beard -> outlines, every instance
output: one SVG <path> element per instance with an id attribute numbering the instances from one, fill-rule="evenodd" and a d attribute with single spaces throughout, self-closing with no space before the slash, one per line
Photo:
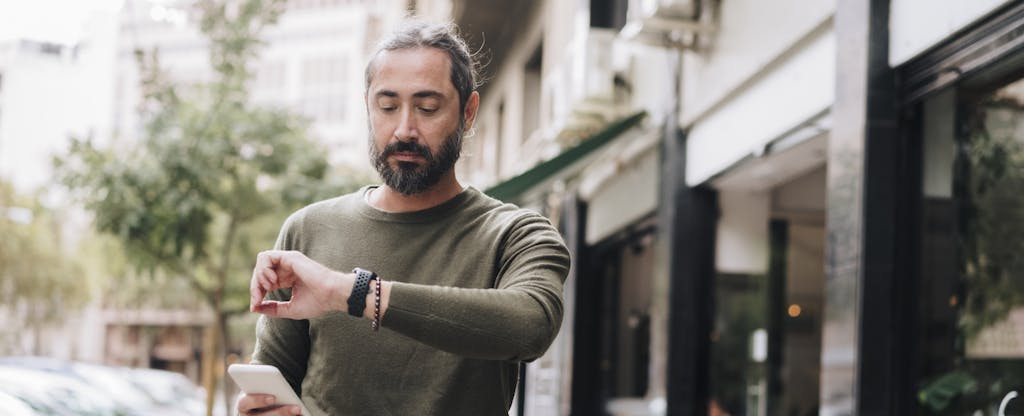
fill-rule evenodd
<path id="1" fill-rule="evenodd" d="M 463 126 L 461 122 L 456 129 L 444 139 L 437 155 L 433 154 L 428 147 L 418 142 L 395 141 L 390 143 L 382 150 L 378 150 L 373 141 L 374 133 L 370 130 L 370 159 L 386 185 L 405 196 L 415 195 L 428 189 L 438 183 L 442 176 L 450 171 L 460 157 L 463 137 Z M 423 163 L 399 161 L 396 167 L 392 167 L 387 158 L 397 152 L 416 154 L 424 159 Z"/>

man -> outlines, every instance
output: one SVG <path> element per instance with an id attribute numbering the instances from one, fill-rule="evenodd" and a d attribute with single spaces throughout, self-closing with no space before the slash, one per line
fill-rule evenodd
<path id="1" fill-rule="evenodd" d="M 460 184 L 454 171 L 465 131 L 472 127 L 479 105 L 474 65 L 466 44 L 455 34 L 453 25 L 412 24 L 384 41 L 367 66 L 365 99 L 369 119 L 371 159 L 385 183 L 305 207 L 287 218 L 274 250 L 258 254 L 251 284 L 251 309 L 264 315 L 259 319 L 254 361 L 278 367 L 312 412 L 334 415 L 489 415 L 508 414 L 518 377 L 518 363 L 540 357 L 556 336 L 562 317 L 562 286 L 569 269 L 568 253 L 557 231 L 542 216 L 493 199 Z M 240 414 L 299 414 L 295 406 L 273 407 L 274 397 L 244 394 L 237 403 Z"/>

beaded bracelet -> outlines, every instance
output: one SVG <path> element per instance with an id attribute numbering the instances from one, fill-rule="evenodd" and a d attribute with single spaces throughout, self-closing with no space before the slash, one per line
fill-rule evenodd
<path id="1" fill-rule="evenodd" d="M 372 328 L 375 332 L 379 330 L 380 324 L 380 315 L 381 293 L 381 280 L 379 277 L 375 279 L 375 293 L 374 314 L 374 318 L 372 322 Z"/>

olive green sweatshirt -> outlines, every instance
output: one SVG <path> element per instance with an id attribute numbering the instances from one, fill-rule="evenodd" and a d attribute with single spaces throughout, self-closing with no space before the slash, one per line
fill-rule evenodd
<path id="1" fill-rule="evenodd" d="M 569 268 L 569 255 L 559 234 L 543 216 L 491 198 L 471 187 L 439 206 L 412 213 L 388 213 L 373 209 L 365 200 L 366 187 L 357 192 L 307 206 L 287 218 L 276 245 L 278 249 L 297 250 L 332 269 L 346 272 L 358 267 L 376 272 L 382 279 L 393 282 L 389 306 L 379 332 L 372 332 L 370 321 L 337 312 L 307 321 L 259 317 L 254 361 L 277 366 L 313 413 L 338 415 L 505 415 L 510 408 L 518 376 L 518 361 L 530 361 L 542 355 L 558 333 L 563 313 L 562 287 Z M 280 291 L 277 298 L 287 298 L 287 291 Z"/>

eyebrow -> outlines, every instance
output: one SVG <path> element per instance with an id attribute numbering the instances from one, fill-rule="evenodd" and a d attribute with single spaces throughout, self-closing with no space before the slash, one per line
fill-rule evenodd
<path id="1" fill-rule="evenodd" d="M 440 99 L 445 97 L 441 92 L 433 90 L 424 90 L 422 91 L 417 91 L 411 95 L 415 98 L 436 98 Z M 374 94 L 377 97 L 398 97 L 399 95 L 396 91 L 390 90 L 381 90 Z"/>

